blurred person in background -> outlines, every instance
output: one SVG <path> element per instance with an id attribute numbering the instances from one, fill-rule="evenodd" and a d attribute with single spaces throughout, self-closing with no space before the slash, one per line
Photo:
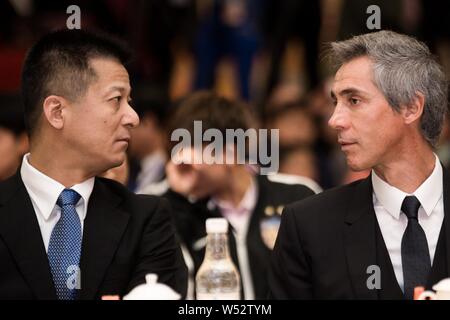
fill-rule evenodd
<path id="1" fill-rule="evenodd" d="M 175 164 L 172 159 L 168 162 L 166 172 L 170 188 L 164 196 L 169 200 L 174 209 L 176 226 L 182 242 L 186 247 L 193 264 L 192 277 L 195 275 L 204 258 L 206 239 L 205 220 L 211 217 L 225 217 L 230 223 L 229 235 L 231 256 L 240 273 L 244 299 L 265 299 L 268 290 L 267 275 L 269 257 L 275 240 L 282 208 L 290 202 L 307 197 L 315 193 L 309 188 L 299 184 L 290 185 L 272 181 L 263 175 L 256 175 L 253 169 L 246 164 L 189 163 Z M 225 129 L 246 129 L 255 128 L 255 121 L 248 106 L 218 96 L 208 92 L 198 92 L 181 101 L 171 118 L 169 126 L 169 136 L 174 129 L 184 128 L 193 135 L 193 121 L 202 121 L 202 131 L 213 128 L 220 131 L 225 138 Z M 196 151 L 192 146 L 187 154 L 191 154 Z"/>
<path id="2" fill-rule="evenodd" d="M 16 172 L 22 160 L 23 155 L 27 153 L 29 146 L 23 118 L 23 109 L 18 95 L 0 95 L 0 176 L 0 181 L 10 177 Z"/>
<path id="3" fill-rule="evenodd" d="M 306 91 L 313 89 L 318 85 L 320 80 L 318 67 L 319 49 L 319 36 L 321 24 L 321 1 L 295 0 L 286 0 L 282 1 L 272 0 L 266 0 L 264 16 L 264 32 L 266 40 L 266 45 L 269 56 L 269 67 L 267 78 L 266 91 L 264 94 L 265 100 L 269 99 L 275 91 L 285 84 L 282 83 L 291 79 L 282 79 L 282 73 L 283 63 L 286 52 L 292 48 L 296 49 L 294 45 L 296 41 L 301 41 L 303 50 L 298 50 L 297 54 L 302 53 L 295 58 L 299 61 L 302 56 L 304 61 L 302 70 L 295 70 L 302 72 L 302 77 L 300 80 L 301 90 Z M 297 66 L 297 62 L 291 64 Z"/>
<path id="4" fill-rule="evenodd" d="M 166 115 L 169 104 L 168 99 L 154 94 L 149 97 L 143 97 L 137 92 L 133 101 L 133 106 L 140 119 L 140 123 L 131 133 L 130 145 L 128 151 L 131 166 L 130 171 L 130 180 L 128 184 L 129 188 L 137 193 L 147 193 L 155 194 L 149 189 L 153 188 L 165 178 L 165 166 L 167 161 L 166 150 L 166 139 L 164 127 L 166 119 Z"/>
<path id="5" fill-rule="evenodd" d="M 278 105 L 271 105 L 265 115 L 266 121 L 265 127 L 276 129 L 275 128 L 279 129 L 280 146 L 283 147 L 298 145 L 313 147 L 317 138 L 317 126 L 315 122 L 315 119 L 310 111 L 310 104 L 305 100 L 297 100 Z"/>
<path id="6" fill-rule="evenodd" d="M 279 104 L 270 104 L 264 116 L 265 122 L 264 127 L 272 129 L 279 129 L 280 157 L 280 167 L 279 172 L 285 174 L 294 175 L 302 179 L 314 190 L 321 190 L 317 183 L 319 175 L 315 153 L 315 149 L 318 133 L 316 120 L 311 112 L 309 103 L 304 99 L 300 99 L 278 105 Z"/>
<path id="7" fill-rule="evenodd" d="M 139 84 L 153 90 L 167 94 L 172 100 L 185 95 L 192 89 L 194 76 L 193 41 L 196 28 L 196 0 L 173 0 L 161 1 L 131 0 L 129 1 L 113 1 L 109 3 L 121 3 L 125 8 L 118 8 L 115 12 L 127 26 L 125 31 L 132 43 L 135 53 L 135 60 L 131 67 L 131 72 L 135 86 Z M 127 13 L 124 18 L 123 11 Z"/>
<path id="8" fill-rule="evenodd" d="M 265 1 L 257 0 L 197 0 L 197 17 L 198 23 L 194 41 L 194 50 L 197 66 L 196 70 L 195 89 L 213 89 L 218 81 L 230 88 L 216 88 L 220 91 L 226 91 L 229 95 L 247 100 L 251 99 L 250 84 L 250 77 L 255 56 L 261 45 L 261 32 L 260 27 Z M 220 62 L 224 62 L 225 58 L 231 60 L 226 66 L 225 71 L 217 68 Z M 221 81 L 221 77 L 226 81 Z"/>
<path id="9" fill-rule="evenodd" d="M 317 161 L 313 148 L 300 145 L 295 146 L 284 148 L 280 148 L 280 168 L 279 170 L 280 174 L 284 174 L 293 176 L 304 179 L 306 184 L 310 184 L 310 187 L 316 190 L 320 190 L 318 184 L 314 181 L 318 181 L 318 170 L 316 165 Z M 311 180 L 306 183 L 306 179 Z"/>

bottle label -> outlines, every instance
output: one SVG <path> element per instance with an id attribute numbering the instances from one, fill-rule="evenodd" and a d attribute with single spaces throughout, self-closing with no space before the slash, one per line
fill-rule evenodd
<path id="1" fill-rule="evenodd" d="M 240 300 L 240 293 L 238 292 L 232 292 L 228 293 L 197 293 L 197 300 Z"/>

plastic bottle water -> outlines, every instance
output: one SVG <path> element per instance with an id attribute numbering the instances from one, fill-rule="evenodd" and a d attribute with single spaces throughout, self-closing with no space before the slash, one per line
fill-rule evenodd
<path id="1" fill-rule="evenodd" d="M 240 277 L 236 267 L 230 257 L 228 245 L 228 223 L 226 219 L 222 218 L 211 218 L 206 220 L 207 241 L 204 261 L 197 272 L 196 279 L 196 294 L 197 300 L 240 300 Z"/>

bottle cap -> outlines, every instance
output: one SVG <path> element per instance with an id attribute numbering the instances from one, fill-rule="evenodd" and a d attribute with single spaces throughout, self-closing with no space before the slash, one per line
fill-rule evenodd
<path id="1" fill-rule="evenodd" d="M 206 231 L 208 234 L 215 233 L 227 233 L 228 229 L 228 221 L 224 218 L 208 218 L 206 221 Z"/>

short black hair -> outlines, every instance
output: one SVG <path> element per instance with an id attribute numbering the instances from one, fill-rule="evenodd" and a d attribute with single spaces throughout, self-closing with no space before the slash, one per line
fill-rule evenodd
<path id="1" fill-rule="evenodd" d="M 129 62 L 131 55 L 125 44 L 116 38 L 99 32 L 90 32 L 83 30 L 71 30 L 65 29 L 50 33 L 42 37 L 29 51 L 22 70 L 22 97 L 24 105 L 25 125 L 31 139 L 37 127 L 39 119 L 42 113 L 42 104 L 46 97 L 53 94 L 62 96 L 73 101 L 84 94 L 91 82 L 97 76 L 90 66 L 89 61 L 94 58 L 103 57 L 116 59 L 125 66 Z"/>

